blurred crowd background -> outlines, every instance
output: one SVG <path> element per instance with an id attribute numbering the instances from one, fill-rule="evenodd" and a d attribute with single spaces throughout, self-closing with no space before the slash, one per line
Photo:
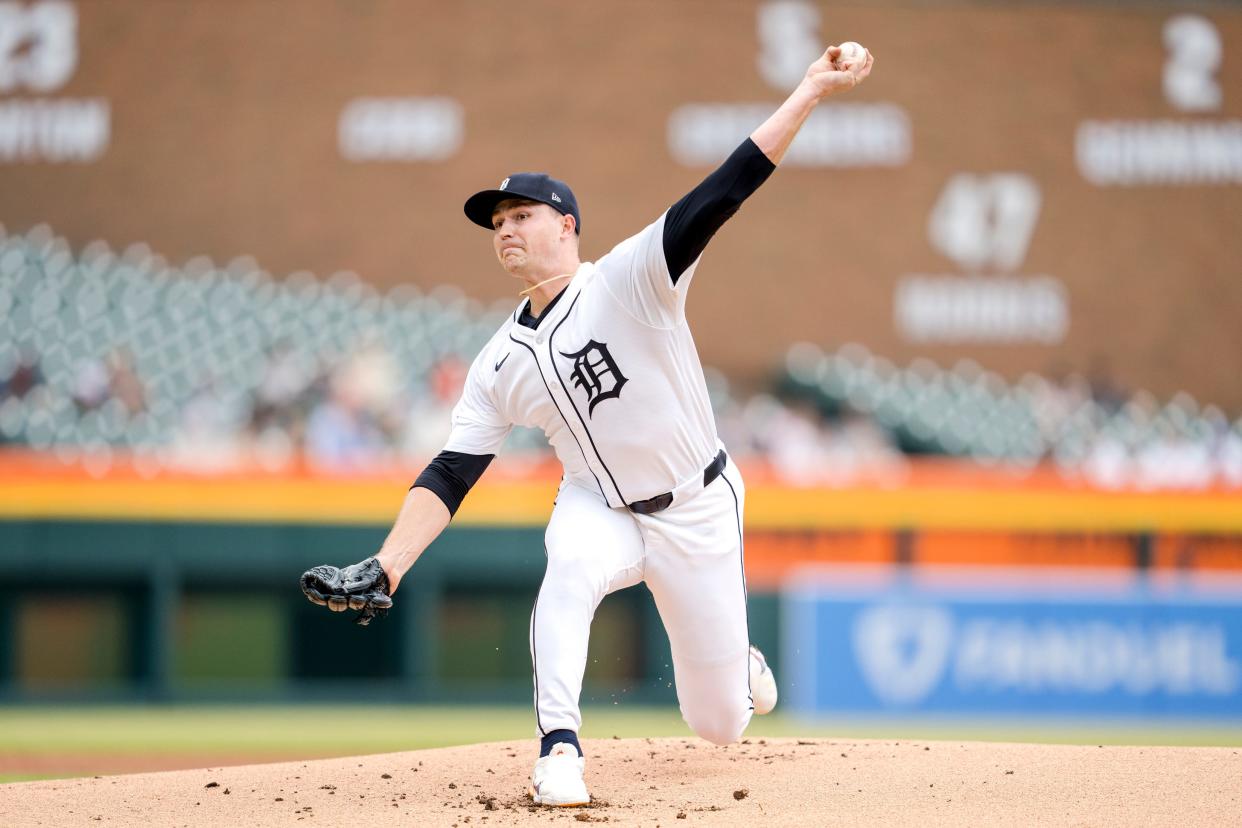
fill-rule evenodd
<path id="1" fill-rule="evenodd" d="M 258 468 L 274 471 L 303 463 L 328 473 L 411 467 L 437 453 L 448 434 L 451 412 L 471 360 L 514 306 L 506 299 L 486 305 L 448 284 L 423 292 L 409 284 L 381 292 L 349 271 L 322 280 L 307 272 L 276 279 L 247 256 L 218 267 L 202 256 L 176 268 L 141 243 L 117 252 L 98 240 L 77 251 L 43 224 L 22 233 L 0 237 L 0 443 L 50 453 L 103 475 L 118 461 L 152 474 L 161 469 L 196 472 Z M 800 342 L 791 346 L 760 391 L 738 393 L 719 370 L 708 370 L 722 438 L 739 459 L 765 463 L 785 482 L 800 485 L 847 485 L 878 474 L 899 481 L 906 458 L 937 456 L 1020 470 L 1051 463 L 1063 475 L 1107 488 L 1194 489 L 1242 486 L 1242 420 L 1183 391 L 1163 400 L 1146 391 L 1120 388 L 1106 376 L 1024 374 L 1012 382 L 966 358 L 944 367 L 923 356 L 902 367 L 854 342 L 832 349 Z M 505 457 L 536 459 L 551 452 L 541 434 L 519 427 L 506 445 Z"/>

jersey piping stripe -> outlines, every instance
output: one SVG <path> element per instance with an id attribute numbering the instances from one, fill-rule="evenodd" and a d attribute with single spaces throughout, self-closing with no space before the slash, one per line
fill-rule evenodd
<path id="1" fill-rule="evenodd" d="M 560 327 L 572 313 L 581 294 L 580 292 L 574 299 L 566 313 L 552 330 L 548 338 L 548 348 L 552 368 L 585 432 L 596 456 L 607 474 L 620 501 L 620 505 L 624 506 L 629 503 L 621 492 L 611 471 L 602 458 L 584 419 L 574 402 L 573 397 L 556 368 L 555 355 L 553 347 L 553 340 Z"/>
<path id="2" fill-rule="evenodd" d="M 746 636 L 749 644 L 749 631 L 747 605 L 747 592 L 744 559 L 744 546 L 741 516 L 739 502 L 735 488 L 728 478 L 726 473 L 722 473 L 720 477 L 729 487 L 734 500 L 739 542 L 739 561 L 741 569 L 743 592 L 743 619 L 747 631 Z M 748 696 L 753 712 L 753 689 L 750 682 L 749 662 L 750 658 L 748 653 L 747 662 L 747 676 Z"/>
<path id="3" fill-rule="evenodd" d="M 539 713 L 540 702 L 538 672 L 537 649 L 535 643 L 536 638 L 535 631 L 539 594 L 538 592 L 532 611 L 530 626 L 530 645 L 532 657 L 535 697 L 534 703 L 537 723 L 541 736 L 546 736 L 547 733 L 542 726 Z M 544 549 L 546 558 L 547 549 L 545 544 Z"/>
<path id="4" fill-rule="evenodd" d="M 606 503 L 608 499 L 603 489 L 602 484 L 590 465 L 584 449 L 576 434 L 572 430 L 570 424 L 557 403 L 540 365 L 536 353 L 530 345 L 515 338 L 510 334 L 510 340 L 526 348 L 530 351 L 539 373 L 551 400 L 579 448 L 585 464 L 595 480 Z"/>

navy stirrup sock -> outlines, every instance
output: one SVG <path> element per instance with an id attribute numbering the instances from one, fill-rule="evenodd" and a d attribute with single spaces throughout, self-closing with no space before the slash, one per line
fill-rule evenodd
<path id="1" fill-rule="evenodd" d="M 565 729 L 551 731 L 541 739 L 541 746 L 540 757 L 548 756 L 553 746 L 559 743 L 567 743 L 573 745 L 580 757 L 584 755 L 576 735 L 573 731 Z"/>

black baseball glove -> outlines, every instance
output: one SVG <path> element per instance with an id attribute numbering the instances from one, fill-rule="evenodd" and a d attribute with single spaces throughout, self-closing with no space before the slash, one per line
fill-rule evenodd
<path id="1" fill-rule="evenodd" d="M 318 605 L 327 606 L 332 612 L 342 612 L 348 609 L 360 611 L 354 622 L 365 627 L 373 618 L 385 616 L 393 605 L 385 572 L 375 557 L 370 557 L 360 562 L 343 568 L 324 565 L 315 567 L 303 573 L 300 579 L 301 589 L 310 601 Z"/>

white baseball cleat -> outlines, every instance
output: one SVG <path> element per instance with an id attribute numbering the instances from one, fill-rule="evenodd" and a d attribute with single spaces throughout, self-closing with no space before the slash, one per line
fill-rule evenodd
<path id="1" fill-rule="evenodd" d="M 564 742 L 555 744 L 548 755 L 538 759 L 532 773 L 531 794 L 535 804 L 564 807 L 589 805 L 590 797 L 584 782 L 585 759 L 579 755 L 573 745 Z"/>
<path id="2" fill-rule="evenodd" d="M 778 691 L 773 672 L 768 666 L 763 654 L 752 644 L 750 650 L 750 685 L 754 712 L 761 715 L 769 713 L 776 705 L 778 698 Z"/>

